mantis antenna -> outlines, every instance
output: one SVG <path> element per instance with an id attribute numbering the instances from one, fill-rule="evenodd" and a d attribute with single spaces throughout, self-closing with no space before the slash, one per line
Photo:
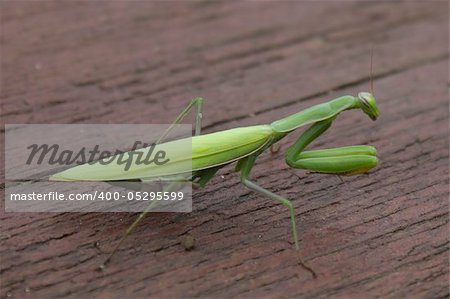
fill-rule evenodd
<path id="1" fill-rule="evenodd" d="M 374 95 L 373 80 L 373 46 L 372 44 L 370 55 L 370 72 L 369 76 L 370 80 L 370 91 L 372 95 Z"/>

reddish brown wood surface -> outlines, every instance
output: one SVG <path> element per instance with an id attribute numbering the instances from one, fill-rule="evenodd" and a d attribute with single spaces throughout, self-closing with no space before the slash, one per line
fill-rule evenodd
<path id="1" fill-rule="evenodd" d="M 370 143 L 379 149 L 380 165 L 367 175 L 339 178 L 289 169 L 283 158 L 283 152 L 298 135 L 283 140 L 280 153 L 260 156 L 252 177 L 264 187 L 292 199 L 297 212 L 302 254 L 319 275 L 316 279 L 295 263 L 287 211 L 284 207 L 245 189 L 230 168 L 225 169 L 205 188 L 194 195 L 194 211 L 189 214 L 153 214 L 143 221 L 104 272 L 94 271 L 137 215 L 133 214 L 72 213 L 66 214 L 10 213 L 1 212 L 1 295 L 16 298 L 121 298 L 127 297 L 146 298 L 372 298 L 448 298 L 449 261 L 448 252 L 449 215 L 448 194 L 449 122 L 448 97 L 448 1 L 408 1 L 250 2 L 47 2 L 1 2 L 1 123 L 169 123 L 193 96 L 201 95 L 206 99 L 204 115 L 205 132 L 258 123 L 267 123 L 320 102 L 345 94 L 355 94 L 368 88 L 370 48 L 374 45 L 374 64 L 375 92 L 381 112 L 379 120 L 372 122 L 360 112 L 348 112 L 339 117 L 330 131 L 315 143 L 316 148 Z M 186 252 L 179 241 L 189 233 L 197 240 L 196 249 Z"/>

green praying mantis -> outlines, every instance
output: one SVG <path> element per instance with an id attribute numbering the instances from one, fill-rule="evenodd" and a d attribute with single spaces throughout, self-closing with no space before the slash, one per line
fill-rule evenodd
<path id="1" fill-rule="evenodd" d="M 303 169 L 318 173 L 344 175 L 354 175 L 364 173 L 376 166 L 378 162 L 376 150 L 373 146 L 360 145 L 317 150 L 304 150 L 310 143 L 325 132 L 340 113 L 347 110 L 360 109 L 373 120 L 377 119 L 379 113 L 373 94 L 366 92 L 361 92 L 356 96 L 343 96 L 312 107 L 265 125 L 257 125 L 237 128 L 201 135 L 201 130 L 203 99 L 199 97 L 192 100 L 159 139 L 157 147 L 168 149 L 177 147 L 179 140 L 160 143 L 174 125 L 180 123 L 193 107 L 197 108 L 195 128 L 195 134 L 192 138 L 192 157 L 171 157 L 173 161 L 192 159 L 192 169 L 178 169 L 177 173 L 173 173 L 172 161 L 161 166 L 149 165 L 137 165 L 126 171 L 113 165 L 101 165 L 97 163 L 79 165 L 54 175 L 49 179 L 59 181 L 113 181 L 141 179 L 145 180 L 193 171 L 187 180 L 202 187 L 215 175 L 218 170 L 231 163 L 237 162 L 235 171 L 240 173 L 240 180 L 247 188 L 276 201 L 287 207 L 289 211 L 292 233 L 295 249 L 299 252 L 299 244 L 294 207 L 290 200 L 272 192 L 259 185 L 249 178 L 257 157 L 292 132 L 303 126 L 310 125 L 308 129 L 303 133 L 287 151 L 285 155 L 285 161 L 292 168 Z M 151 209 L 154 203 L 153 201 L 139 216 L 127 230 L 113 251 L 105 261 L 103 266 L 108 262 L 127 236 Z M 314 271 L 299 258 L 299 262 L 315 276 Z"/>

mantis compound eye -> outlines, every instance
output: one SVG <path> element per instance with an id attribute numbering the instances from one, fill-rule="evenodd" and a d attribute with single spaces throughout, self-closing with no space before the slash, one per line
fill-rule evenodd
<path id="1" fill-rule="evenodd" d="M 361 92 L 358 94 L 358 98 L 360 101 L 360 106 L 361 108 L 372 120 L 376 120 L 379 114 L 378 108 L 376 104 L 375 100 L 372 94 L 367 92 Z"/>

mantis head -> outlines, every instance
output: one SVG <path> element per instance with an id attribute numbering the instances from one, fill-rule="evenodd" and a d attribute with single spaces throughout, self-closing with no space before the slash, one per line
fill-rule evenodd
<path id="1" fill-rule="evenodd" d="M 371 93 L 365 92 L 360 92 L 358 95 L 359 105 L 362 110 L 373 120 L 376 120 L 379 114 L 378 108 L 375 101 L 374 97 Z"/>

